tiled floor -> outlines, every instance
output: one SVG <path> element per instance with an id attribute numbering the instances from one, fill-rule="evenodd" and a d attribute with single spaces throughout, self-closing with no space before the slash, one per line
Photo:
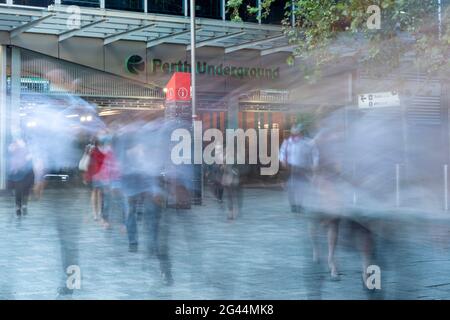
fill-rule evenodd
<path id="1" fill-rule="evenodd" d="M 161 278 L 160 264 L 155 255 L 149 255 L 142 245 L 136 253 L 128 252 L 127 238 L 119 223 L 119 215 L 113 216 L 113 230 L 105 230 L 90 217 L 89 192 L 83 189 L 48 189 L 41 200 L 31 202 L 28 216 L 18 219 L 13 213 L 13 199 L 5 196 L 0 199 L 0 299 L 57 299 L 57 288 L 64 284 L 67 276 L 63 273 L 62 258 L 81 267 L 81 288 L 72 295 L 76 299 L 303 299 L 312 298 L 335 299 L 402 298 L 435 299 L 450 298 L 449 220 L 390 219 L 373 217 L 377 263 L 381 267 L 382 289 L 373 294 L 363 290 L 360 271 L 361 259 L 356 249 L 359 242 L 357 235 L 346 221 L 341 221 L 337 257 L 341 274 L 341 281 L 331 281 L 323 264 L 316 265 L 311 262 L 311 251 L 306 217 L 289 212 L 285 192 L 274 189 L 246 188 L 242 213 L 234 223 L 227 220 L 224 208 L 207 193 L 204 204 L 187 211 L 166 210 L 162 222 L 167 237 L 164 242 L 169 253 L 168 267 L 172 270 L 174 282 L 170 287 Z"/>

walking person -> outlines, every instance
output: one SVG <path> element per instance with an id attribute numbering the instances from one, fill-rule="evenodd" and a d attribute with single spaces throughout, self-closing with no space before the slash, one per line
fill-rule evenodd
<path id="1" fill-rule="evenodd" d="M 94 220 L 98 221 L 101 214 L 102 204 L 102 189 L 103 185 L 102 176 L 98 175 L 102 167 L 105 157 L 104 153 L 101 152 L 100 147 L 99 149 L 100 144 L 99 140 L 95 138 L 92 143 L 87 146 L 85 151 L 89 157 L 89 162 L 87 168 L 87 170 L 84 175 L 84 182 L 91 186 L 91 200 Z"/>
<path id="2" fill-rule="evenodd" d="M 126 218 L 126 225 L 129 243 L 129 252 L 137 252 L 141 243 L 149 257 L 155 257 L 159 260 L 161 275 L 166 285 L 173 284 L 171 263 L 169 255 L 168 237 L 169 227 L 164 221 L 164 185 L 162 177 L 169 153 L 167 139 L 171 135 L 165 134 L 167 130 L 164 121 L 155 121 L 147 123 L 134 123 L 122 129 L 117 138 L 116 149 L 120 167 L 121 177 L 120 181 L 123 193 L 128 199 L 128 210 Z M 137 216 L 138 208 L 142 204 L 143 233 L 141 240 L 138 235 L 138 225 Z M 153 139 L 148 139 L 149 135 Z"/>
<path id="3" fill-rule="evenodd" d="M 163 169 L 162 164 L 156 156 L 152 159 L 146 156 L 151 152 L 155 152 L 156 148 L 150 149 L 153 143 L 158 144 L 156 137 L 153 141 L 148 141 L 144 139 L 145 128 L 143 123 L 133 123 L 124 128 L 119 132 L 115 146 L 120 173 L 120 184 L 123 193 L 127 200 L 126 210 L 127 209 L 125 221 L 129 243 L 129 250 L 133 252 L 138 250 L 138 214 L 141 210 L 143 215 L 147 212 L 150 215 L 159 216 L 159 206 L 152 205 L 150 199 L 153 192 L 155 196 L 159 193 L 159 176 Z"/>
<path id="4" fill-rule="evenodd" d="M 223 203 L 224 186 L 222 182 L 223 174 L 223 170 L 224 168 L 222 164 L 218 163 L 214 163 L 211 167 L 210 176 L 213 183 L 213 192 L 218 202 Z M 215 154 L 215 158 L 218 159 L 220 158 L 223 159 L 223 149 L 222 145 L 216 145 L 214 150 Z"/>
<path id="5" fill-rule="evenodd" d="M 109 157 L 110 161 L 107 161 L 110 172 L 110 186 L 109 190 L 110 202 L 110 208 L 115 207 L 118 212 L 120 219 L 120 228 L 121 232 L 126 232 L 126 220 L 128 209 L 128 200 L 124 193 L 123 187 L 121 181 L 122 171 L 121 173 L 120 167 L 119 158 L 118 158 L 120 150 L 118 150 L 117 139 L 116 133 L 111 140 L 111 156 Z M 103 211 L 108 214 L 107 221 L 110 222 L 109 214 L 111 209 Z"/>
<path id="6" fill-rule="evenodd" d="M 120 173 L 117 159 L 112 147 L 112 138 L 108 133 L 103 135 L 99 136 L 99 150 L 104 156 L 102 165 L 100 167 L 98 173 L 94 174 L 94 179 L 96 180 L 100 190 L 101 204 L 100 211 L 102 225 L 106 228 L 110 228 L 110 214 L 112 209 L 113 197 L 113 190 L 117 188 L 120 177 Z"/>
<path id="7" fill-rule="evenodd" d="M 312 189 L 312 181 L 314 176 L 314 172 L 317 168 L 319 160 L 319 154 L 318 149 L 314 141 L 305 135 L 306 131 L 302 124 L 292 125 L 290 137 L 283 141 L 280 151 L 280 160 L 282 167 L 288 171 L 289 178 L 287 182 L 288 196 L 291 211 L 299 213 L 303 211 L 306 197 Z"/>
<path id="8" fill-rule="evenodd" d="M 241 204 L 240 183 L 240 174 L 238 166 L 234 164 L 223 164 L 223 170 L 222 183 L 227 198 L 228 214 L 228 220 L 235 220 L 239 213 Z"/>
<path id="9" fill-rule="evenodd" d="M 9 171 L 8 180 L 15 194 L 15 207 L 16 215 L 19 217 L 27 214 L 28 206 L 28 201 L 31 190 L 34 184 L 34 175 L 32 158 L 26 143 L 23 139 L 17 138 L 8 146 L 9 158 Z"/>
<path id="10" fill-rule="evenodd" d="M 300 123 L 292 126 L 291 131 L 291 136 L 283 142 L 280 151 L 280 159 L 282 166 L 288 170 L 289 176 L 287 184 L 288 188 L 288 197 L 292 212 L 301 213 L 310 213 L 308 225 L 312 248 L 312 259 L 314 263 L 320 263 L 320 253 L 319 232 L 321 227 L 325 226 L 328 238 L 328 255 L 327 260 L 331 278 L 338 281 L 339 277 L 334 257 L 338 233 L 338 219 L 328 214 L 326 208 L 330 208 L 337 200 L 338 196 L 334 187 L 333 181 L 337 173 L 327 170 L 325 164 L 320 172 L 320 165 L 319 148 L 314 140 L 306 136 L 306 131 L 304 125 Z M 328 196 L 332 204 L 326 203 Z"/>
<path id="11" fill-rule="evenodd" d="M 211 174 L 210 176 L 213 183 L 213 192 L 215 197 L 218 202 L 222 203 L 223 201 L 224 187 L 222 183 L 223 171 L 223 165 L 213 164 L 211 168 Z"/>
<path id="12" fill-rule="evenodd" d="M 325 122 L 323 126 L 325 128 L 316 135 L 314 140 L 317 146 L 320 155 L 318 163 L 318 167 L 315 171 L 314 184 L 315 193 L 317 196 L 314 203 L 314 215 L 315 220 L 310 222 L 310 231 L 315 253 L 314 259 L 318 259 L 318 230 L 320 226 L 324 226 L 327 233 L 328 255 L 327 260 L 332 280 L 339 280 L 339 275 L 337 265 L 335 259 L 335 252 L 338 240 L 339 224 L 345 205 L 346 193 L 348 189 L 348 185 L 343 177 L 344 157 L 344 138 L 342 135 L 342 129 L 335 126 L 332 127 Z"/>

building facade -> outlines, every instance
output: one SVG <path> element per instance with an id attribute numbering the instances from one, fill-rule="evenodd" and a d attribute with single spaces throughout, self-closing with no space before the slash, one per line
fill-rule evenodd
<path id="1" fill-rule="evenodd" d="M 20 108 L 36 102 L 36 94 L 73 94 L 97 106 L 98 114 L 106 121 L 121 113 L 143 112 L 142 117 L 164 113 L 164 88 L 175 71 L 191 72 L 190 53 L 189 9 L 187 0 L 127 1 L 89 0 L 81 1 L 0 0 L 0 157 L 4 159 L 9 130 L 15 122 L 20 122 Z M 426 170 L 419 160 L 408 167 L 421 168 L 422 176 L 432 172 L 432 182 L 443 181 L 443 167 L 449 162 L 448 95 L 448 85 L 433 80 L 424 85 L 426 79 L 418 73 L 405 75 L 405 84 L 400 85 L 387 79 L 382 80 L 371 79 L 357 70 L 351 57 L 331 69 L 319 83 L 313 84 L 306 83 L 298 67 L 287 65 L 286 60 L 293 50 L 283 33 L 281 22 L 284 16 L 284 1 L 275 1 L 269 17 L 261 21 L 242 10 L 243 22 L 232 22 L 225 8 L 225 0 L 197 0 L 197 111 L 204 128 L 280 128 L 280 140 L 286 136 L 298 113 L 307 112 L 320 115 L 339 108 L 345 109 L 345 115 L 340 120 L 343 128 L 360 116 L 369 113 L 395 121 L 403 129 L 396 133 L 399 150 L 415 141 L 423 145 L 434 143 L 446 150 L 433 160 L 433 171 Z M 374 110 L 361 108 L 358 101 L 361 95 L 389 91 L 399 91 L 400 104 Z M 6 164 L 4 160 L 0 163 L 1 180 L 4 188 Z M 406 177 L 405 159 L 398 159 L 402 177 Z M 258 0 L 247 0 L 246 4 L 258 6 Z M 433 186 L 442 195 L 441 186 Z"/>

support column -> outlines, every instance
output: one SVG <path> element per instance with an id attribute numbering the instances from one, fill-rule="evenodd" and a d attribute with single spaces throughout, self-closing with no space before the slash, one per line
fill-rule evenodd
<path id="1" fill-rule="evenodd" d="M 20 95 L 21 89 L 21 52 L 19 48 L 13 47 L 11 51 L 11 84 L 10 109 L 11 128 L 12 134 L 20 134 L 20 111 L 21 99 Z"/>
<path id="2" fill-rule="evenodd" d="M 183 0 L 183 8 L 184 16 L 186 16 L 186 18 L 189 14 L 188 15 L 189 11 L 189 0 Z"/>
<path id="3" fill-rule="evenodd" d="M 227 124 L 227 128 L 225 129 L 237 129 L 238 127 L 239 104 L 239 100 L 235 97 L 231 97 L 228 101 Z"/>
<path id="4" fill-rule="evenodd" d="M 222 20 L 226 20 L 226 0 L 221 0 L 221 14 Z"/>
<path id="5" fill-rule="evenodd" d="M 259 0 L 257 1 L 258 11 L 258 23 L 261 24 L 262 22 L 262 9 L 261 0 Z"/>
<path id="6" fill-rule="evenodd" d="M 6 72 L 7 60 L 7 49 L 5 45 L 0 45 L 0 190 L 6 190 L 7 173 L 6 169 L 7 149 L 7 97 L 6 99 L 7 91 L 7 76 Z"/>

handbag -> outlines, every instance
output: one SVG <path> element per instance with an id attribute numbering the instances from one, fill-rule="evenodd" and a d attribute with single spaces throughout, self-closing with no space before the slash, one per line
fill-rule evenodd
<path id="1" fill-rule="evenodd" d="M 78 167 L 80 171 L 88 171 L 89 164 L 90 162 L 90 154 L 88 152 L 84 152 L 84 153 L 82 157 L 79 162 L 79 166 Z"/>

